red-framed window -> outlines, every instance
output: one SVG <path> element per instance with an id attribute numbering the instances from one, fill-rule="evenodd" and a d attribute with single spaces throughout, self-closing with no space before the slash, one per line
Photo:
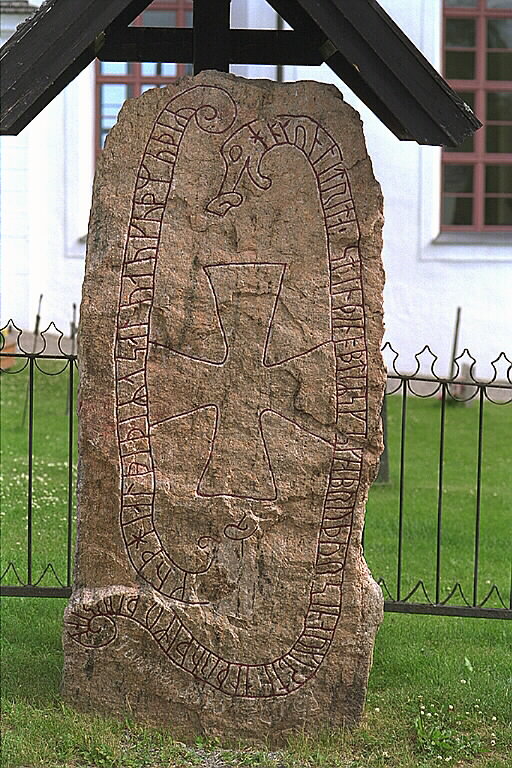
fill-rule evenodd
<path id="1" fill-rule="evenodd" d="M 460 146 L 443 151 L 441 224 L 442 231 L 491 231 L 512 230 L 512 0 L 444 0 L 444 75 L 452 87 L 475 112 L 483 124 L 482 128 Z"/>
<path id="2" fill-rule="evenodd" d="M 96 60 L 96 97 L 95 142 L 96 152 L 100 151 L 104 144 L 105 138 L 111 127 L 115 124 L 119 110 L 126 99 L 138 96 L 148 89 L 165 85 L 186 74 L 192 74 L 192 65 L 155 62 L 101 62 Z M 154 0 L 142 14 L 133 21 L 132 26 L 164 27 L 192 27 L 192 0 Z"/>

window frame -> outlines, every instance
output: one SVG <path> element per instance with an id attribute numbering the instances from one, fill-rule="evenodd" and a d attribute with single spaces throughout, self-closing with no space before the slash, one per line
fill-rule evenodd
<path id="1" fill-rule="evenodd" d="M 101 121 L 102 117 L 101 108 L 101 90 L 103 85 L 113 84 L 131 86 L 131 95 L 127 98 L 134 98 L 140 95 L 144 86 L 158 87 L 174 82 L 181 77 L 190 73 L 190 64 L 176 63 L 176 75 L 142 75 L 142 67 L 145 62 L 128 62 L 131 72 L 124 74 L 114 75 L 101 72 L 101 60 L 95 59 L 95 102 L 94 107 L 95 117 L 94 140 L 94 155 L 97 159 L 103 148 L 101 141 Z M 176 28 L 186 26 L 186 14 L 193 11 L 193 0 L 154 0 L 133 22 L 130 26 L 139 27 L 143 26 L 143 13 L 148 10 L 176 11 Z"/>
<path id="2" fill-rule="evenodd" d="M 487 197 L 512 198 L 512 193 L 486 193 L 485 184 L 485 165 L 512 165 L 512 153 L 494 153 L 486 152 L 486 95 L 493 92 L 512 92 L 512 80 L 486 80 L 486 61 L 487 53 L 495 49 L 487 49 L 487 19 L 512 19 L 512 9 L 486 8 L 486 0 L 477 0 L 476 7 L 446 7 L 443 1 L 442 46 L 442 62 L 445 69 L 446 42 L 446 27 L 448 19 L 475 19 L 475 76 L 472 80 L 448 79 L 450 86 L 464 98 L 464 92 L 474 92 L 474 111 L 485 126 L 473 135 L 473 152 L 459 152 L 444 148 L 442 154 L 440 209 L 440 232 L 512 232 L 512 225 L 492 224 L 485 224 L 485 203 Z M 445 169 L 447 165 L 471 165 L 473 169 L 473 191 L 469 193 L 457 193 L 456 196 L 462 198 L 466 197 L 473 199 L 472 224 L 443 224 L 443 210 L 446 193 L 444 187 Z M 491 121 L 495 124 L 503 123 L 508 121 Z M 451 49 L 464 51 L 464 47 Z"/>

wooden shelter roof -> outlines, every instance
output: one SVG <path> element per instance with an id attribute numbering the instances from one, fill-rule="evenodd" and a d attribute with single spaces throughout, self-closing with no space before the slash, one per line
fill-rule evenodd
<path id="1" fill-rule="evenodd" d="M 456 146 L 480 126 L 480 122 L 375 0 L 268 0 L 278 14 L 288 22 L 292 30 L 238 30 L 229 28 L 229 0 L 194 0 L 194 29 L 129 27 L 130 22 L 149 5 L 150 0 L 46 0 L 36 13 L 22 25 L 0 50 L 1 84 L 0 134 L 16 135 L 73 79 L 97 56 L 101 60 L 193 62 L 196 73 L 202 69 L 228 69 L 229 64 L 327 64 L 361 99 L 398 138 L 433 145 Z"/>

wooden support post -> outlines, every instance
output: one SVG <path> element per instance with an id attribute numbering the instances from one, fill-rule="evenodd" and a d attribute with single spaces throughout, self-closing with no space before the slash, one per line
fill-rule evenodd
<path id="1" fill-rule="evenodd" d="M 378 474 L 374 482 L 377 485 L 386 485 L 390 483 L 390 469 L 388 445 L 387 411 L 387 398 L 384 397 L 382 405 L 381 415 L 383 434 L 384 450 L 380 458 Z"/>
<path id="2" fill-rule="evenodd" d="M 204 70 L 211 69 L 227 72 L 229 71 L 230 55 L 229 35 L 230 27 L 230 0 L 194 0 L 193 11 L 193 55 L 194 75 Z"/>
<path id="3" fill-rule="evenodd" d="M 276 66 L 276 82 L 283 82 L 283 65 L 279 63 Z M 277 13 L 277 31 L 279 32 L 284 30 L 284 23 L 282 17 Z"/>
<path id="4" fill-rule="evenodd" d="M 455 368 L 456 364 L 455 362 L 457 355 L 458 342 L 461 312 L 461 308 L 457 306 L 455 325 L 452 348 L 452 349 L 449 378 L 453 379 L 455 372 Z"/>

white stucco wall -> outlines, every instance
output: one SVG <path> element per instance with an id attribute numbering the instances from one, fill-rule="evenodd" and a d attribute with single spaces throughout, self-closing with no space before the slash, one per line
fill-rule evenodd
<path id="1" fill-rule="evenodd" d="M 504 350 L 512 356 L 512 242 L 499 245 L 432 244 L 439 232 L 440 150 L 397 140 L 325 65 L 321 68 L 285 67 L 285 79 L 316 79 L 335 83 L 348 102 L 360 112 L 375 173 L 382 186 L 385 200 L 384 258 L 387 275 L 385 294 L 386 337 L 401 354 L 402 368 L 411 369 L 414 354 L 428 343 L 442 360 L 441 371 L 447 372 L 457 306 L 462 307 L 459 350 L 467 346 L 480 362 L 479 373 L 488 372 L 488 362 Z M 68 330 L 72 304 L 80 301 L 84 246 L 79 240 L 86 233 L 94 164 L 93 133 L 94 71 L 92 65 L 61 93 L 18 137 L 2 137 L 1 312 L 2 321 L 11 316 L 24 327 L 32 327 L 39 295 L 43 292 L 42 325 L 54 320 L 63 330 Z M 435 66 L 440 67 L 441 0 L 381 0 L 382 5 Z M 275 14 L 263 0 L 235 0 L 232 15 L 233 26 L 275 28 Z M 232 71 L 252 77 L 275 77 L 275 67 L 232 67 Z"/>
<path id="2" fill-rule="evenodd" d="M 457 306 L 462 308 L 458 350 L 469 348 L 480 364 L 478 371 L 485 376 L 489 370 L 488 363 L 504 350 L 512 357 L 512 238 L 501 245 L 433 244 L 440 227 L 440 149 L 399 141 L 325 65 L 321 68 L 295 67 L 295 79 L 318 79 L 334 83 L 361 115 L 375 174 L 383 189 L 385 213 L 384 240 L 384 260 L 387 276 L 385 294 L 386 339 L 401 353 L 404 369 L 414 368 L 414 354 L 428 343 L 439 357 L 441 372 L 448 370 Z M 441 50 L 441 0 L 380 0 L 381 4 L 436 68 L 440 70 Z"/>
<path id="3" fill-rule="evenodd" d="M 3 325 L 9 318 L 27 314 L 28 296 L 28 284 L 30 267 L 28 227 L 20 227 L 20 221 L 27 221 L 29 212 L 28 185 L 28 160 L 29 132 L 16 137 L 0 137 L 0 144 L 0 290 L 0 324 Z M 1 17 L 0 44 L 2 44 L 11 36 L 21 19 L 13 14 L 6 14 Z"/>
<path id="4" fill-rule="evenodd" d="M 23 328 L 33 328 L 40 294 L 43 294 L 41 313 L 41 329 L 53 321 L 65 332 L 69 331 L 73 301 L 79 306 L 84 265 L 85 244 L 79 240 L 86 234 L 93 174 L 93 115 L 94 71 L 92 66 L 83 72 L 17 136 L 0 137 L 1 168 L 0 319 L 2 326 L 10 317 Z M 2 18 L 2 42 L 10 36 L 22 19 L 14 14 L 4 14 Z"/>

